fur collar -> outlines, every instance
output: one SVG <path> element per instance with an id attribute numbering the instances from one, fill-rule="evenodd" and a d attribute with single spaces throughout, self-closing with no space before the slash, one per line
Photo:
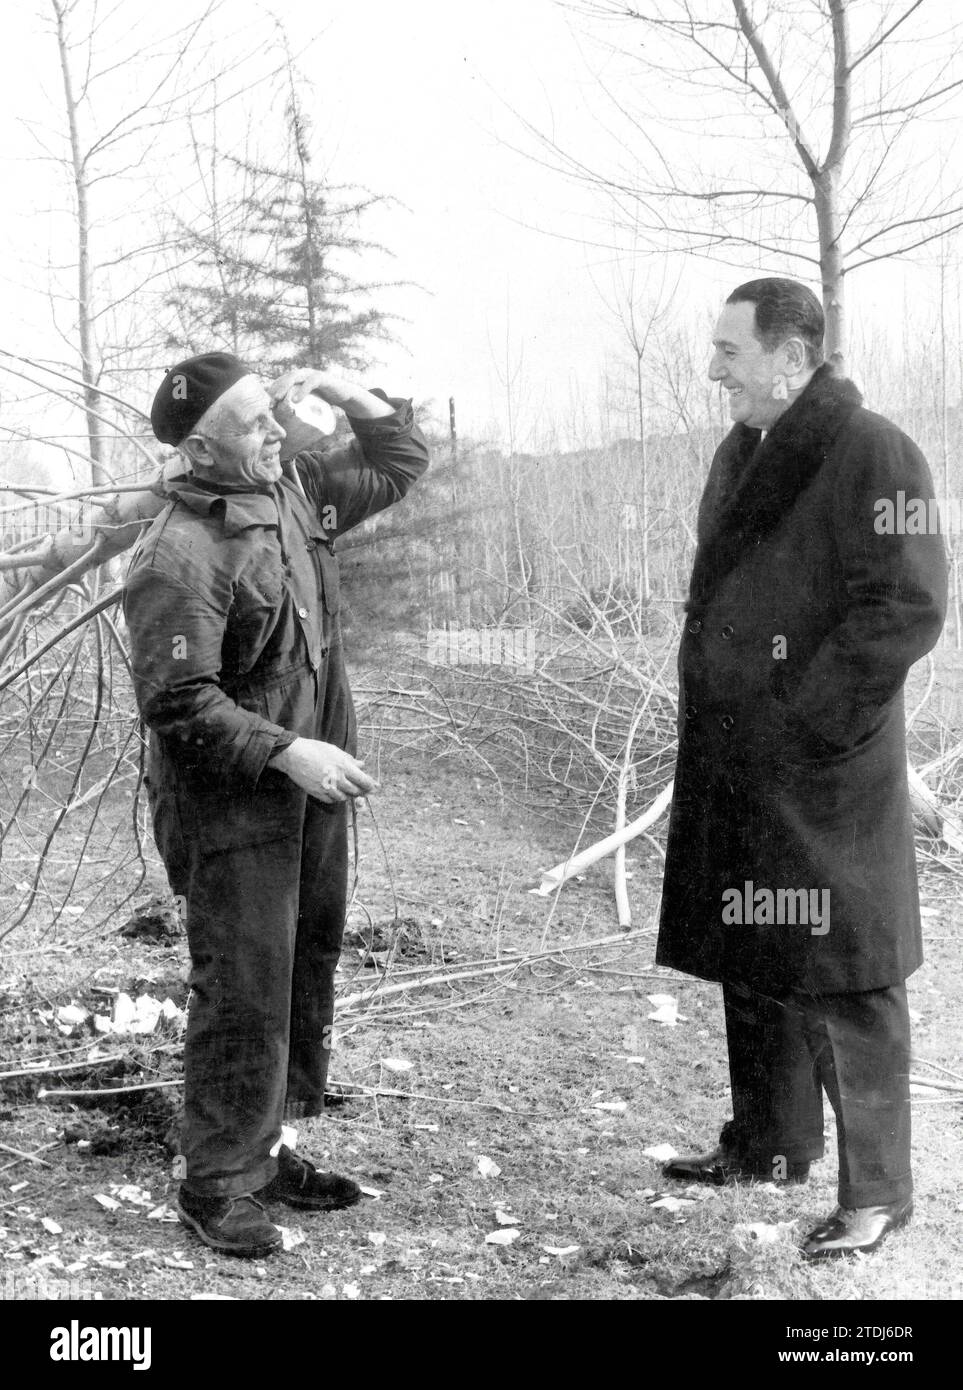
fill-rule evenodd
<path id="1" fill-rule="evenodd" d="M 829 446 L 863 398 L 850 380 L 835 376 L 828 363 L 819 367 L 800 396 L 763 437 L 760 430 L 737 423 L 721 444 L 715 456 L 699 512 L 697 548 L 686 609 L 690 612 L 705 603 L 724 578 L 739 562 L 747 549 L 771 533 L 813 480 L 825 460 Z"/>

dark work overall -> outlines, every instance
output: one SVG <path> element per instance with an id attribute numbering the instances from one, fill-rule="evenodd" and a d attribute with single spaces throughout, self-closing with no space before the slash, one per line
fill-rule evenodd
<path id="1" fill-rule="evenodd" d="M 185 898 L 192 988 L 185 1052 L 185 1117 L 181 1141 L 188 1185 L 198 1192 L 233 1194 L 258 1190 L 274 1177 L 281 1119 L 317 1115 L 322 1111 L 334 1012 L 334 980 L 345 920 L 348 853 L 345 804 L 321 805 L 270 764 L 271 755 L 301 736 L 356 751 L 356 728 L 340 638 L 338 573 L 332 537 L 402 497 L 427 464 L 428 451 L 404 401 L 391 418 L 351 424 L 359 438 L 323 457 L 297 456 L 300 489 L 287 477 L 264 493 L 222 494 L 189 481 L 176 488 L 173 507 L 159 518 L 133 560 L 125 600 L 138 701 L 150 731 L 149 792 L 156 840 L 174 893 Z"/>
<path id="2" fill-rule="evenodd" d="M 249 1191 L 267 1183 L 275 1171 L 268 1152 L 278 1139 L 280 1119 L 321 1114 L 332 1036 L 335 971 L 340 954 L 346 905 L 347 853 L 344 805 L 326 808 L 292 788 L 300 805 L 298 830 L 282 839 L 213 851 L 184 834 L 172 797 L 152 797 L 155 833 L 174 892 L 186 898 L 192 986 L 185 1063 L 185 1118 L 182 1148 L 191 1187 L 227 1193 Z"/>

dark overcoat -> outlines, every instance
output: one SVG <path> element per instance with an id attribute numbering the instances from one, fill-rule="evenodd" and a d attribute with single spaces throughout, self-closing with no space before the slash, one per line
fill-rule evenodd
<path id="1" fill-rule="evenodd" d="M 932 498 L 932 481 L 922 452 L 893 423 L 863 408 L 857 389 L 824 366 L 767 434 L 737 423 L 713 459 L 698 519 L 698 542 L 679 656 L 679 752 L 667 847 L 657 962 L 708 979 L 739 983 L 773 994 L 796 989 L 826 994 L 882 988 L 903 981 L 922 961 L 913 833 L 907 787 L 903 691 L 907 670 L 936 643 L 945 613 L 947 567 L 940 535 L 885 533 L 878 503 L 887 498 L 899 514 L 900 498 Z"/>

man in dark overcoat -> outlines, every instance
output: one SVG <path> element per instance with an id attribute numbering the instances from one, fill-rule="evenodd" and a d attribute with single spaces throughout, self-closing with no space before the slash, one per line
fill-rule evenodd
<path id="1" fill-rule="evenodd" d="M 359 1199 L 359 1186 L 341 1175 L 319 1172 L 282 1141 L 282 1120 L 321 1114 L 331 1045 L 335 974 L 344 929 L 348 863 L 346 803 L 375 786 L 356 759 L 356 729 L 340 634 L 337 536 L 400 499 L 428 465 L 428 450 L 408 402 L 353 387 L 331 372 L 288 373 L 271 397 L 249 367 L 230 354 L 212 353 L 186 360 L 169 370 L 155 397 L 151 418 L 157 439 L 180 448 L 187 474 L 167 487 L 170 503 L 152 525 L 132 560 L 124 597 L 137 699 L 150 733 L 149 790 L 155 836 L 174 893 L 184 899 L 192 965 L 185 1061 L 185 1105 L 178 1214 L 212 1249 L 252 1257 L 277 1248 L 282 1236 L 264 1208 L 271 1199 L 311 1212 L 343 1207 Z M 294 452 L 275 413 L 300 431 L 295 412 L 309 393 L 345 410 L 354 438 L 320 452 Z"/>
<path id="2" fill-rule="evenodd" d="M 716 328 L 710 375 L 727 392 L 733 426 L 713 459 L 698 518 L 698 541 L 680 649 L 679 754 L 669 829 L 657 962 L 723 985 L 733 1115 L 713 1152 L 672 1161 L 667 1175 L 688 1181 L 803 1180 L 823 1149 L 823 1089 L 836 1113 L 839 1156 L 838 1208 L 807 1237 L 803 1252 L 814 1258 L 871 1250 L 912 1214 L 907 978 L 921 963 L 921 928 L 906 766 L 903 688 L 907 670 L 937 642 L 946 608 L 946 561 L 939 531 L 908 535 L 885 523 L 888 502 L 933 498 L 931 477 L 919 448 L 889 420 L 864 408 L 858 390 L 823 361 L 823 312 L 811 290 L 791 280 L 761 279 L 730 294 Z"/>

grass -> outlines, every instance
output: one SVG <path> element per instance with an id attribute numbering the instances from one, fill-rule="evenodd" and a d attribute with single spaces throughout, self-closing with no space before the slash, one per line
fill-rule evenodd
<path id="1" fill-rule="evenodd" d="M 337 1041 L 331 1075 L 345 1085 L 410 1091 L 426 1098 L 354 1097 L 300 1127 L 299 1150 L 382 1193 L 341 1214 L 311 1217 L 280 1207 L 275 1219 L 305 1237 L 294 1249 L 258 1264 L 214 1255 L 177 1224 L 148 1219 L 145 1206 L 106 1211 L 94 1199 L 114 1185 L 136 1184 L 158 1204 L 171 1201 L 176 1187 L 165 1139 L 176 1116 L 176 1091 L 150 1093 L 146 1103 L 84 1105 L 38 1100 L 36 1080 L 1 1082 L 2 1143 L 42 1156 L 48 1167 L 0 1154 L 0 1289 L 24 1298 L 31 1279 L 76 1280 L 108 1298 L 180 1300 L 213 1296 L 241 1299 L 621 1300 L 714 1299 L 854 1300 L 959 1298 L 963 1294 L 960 1106 L 919 1099 L 914 1109 L 917 1213 L 912 1225 L 871 1257 L 814 1268 L 800 1261 L 794 1242 L 835 1204 L 835 1145 L 831 1140 L 808 1185 L 780 1191 L 766 1184 L 680 1192 L 642 1150 L 670 1142 L 679 1152 L 711 1145 L 727 1110 L 728 1084 L 719 989 L 653 967 L 654 931 L 611 947 L 566 955 L 564 947 L 617 931 L 607 861 L 562 890 L 547 936 L 558 955 L 508 975 L 423 991 L 346 1027 Z M 525 891 L 571 845 L 571 831 L 536 820 L 460 767 L 399 756 L 384 764 L 376 813 L 405 926 L 398 966 L 493 958 L 499 951 L 537 951 L 551 903 Z M 46 937 L 29 924 L 8 942 L 0 984 L 4 1006 L 0 1069 L 17 1069 L 26 1057 L 71 1046 L 37 1012 L 114 987 L 185 1000 L 186 947 L 84 933 L 76 919 Z M 928 963 L 910 982 L 918 1056 L 958 1069 L 962 1038 L 960 945 L 963 911 L 950 878 L 928 870 L 922 876 Z M 361 815 L 361 901 L 376 924 L 389 922 L 394 911 L 383 855 L 370 818 Z M 650 846 L 630 846 L 630 893 L 637 927 L 653 926 L 661 863 Z M 648 993 L 674 993 L 685 1021 L 673 1028 L 649 1021 Z M 788 1223 L 781 1239 L 757 1250 L 736 1228 L 752 1222 Z M 345 993 L 373 975 L 354 946 L 342 958 Z M 119 1084 L 107 1069 L 58 1082 L 71 1087 Z M 668 1189 L 693 1200 L 675 1210 L 652 1205 Z M 520 1235 L 506 1246 L 485 1242 L 509 1220 Z M 154 1054 L 155 1075 L 176 1076 L 171 1054 Z M 356 905 L 349 926 L 365 931 L 366 914 Z M 498 1164 L 498 1176 L 481 1176 L 481 1156 Z M 400 1074 L 382 1061 L 401 1058 L 413 1066 Z M 624 1101 L 624 1112 L 593 1108 Z M 117 1076 L 141 1079 L 133 1064 Z"/>

